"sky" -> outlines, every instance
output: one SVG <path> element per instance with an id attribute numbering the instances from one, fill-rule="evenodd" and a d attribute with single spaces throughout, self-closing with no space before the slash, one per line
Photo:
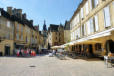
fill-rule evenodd
<path id="1" fill-rule="evenodd" d="M 38 25 L 39 23 L 40 29 L 41 31 L 44 23 L 44 20 L 46 20 L 46 24 L 48 28 L 50 24 L 58 24 L 62 23 L 64 26 L 64 24 L 66 20 L 70 20 L 78 6 L 81 1 L 82 0 L 0 0 L 0 8 L 4 8 L 6 11 L 7 6 L 13 6 L 11 7 L 16 8 L 23 9 L 23 13 L 26 13 L 27 14 L 27 18 L 30 20 L 31 19 L 33 19 L 34 23 L 34 25 Z"/>

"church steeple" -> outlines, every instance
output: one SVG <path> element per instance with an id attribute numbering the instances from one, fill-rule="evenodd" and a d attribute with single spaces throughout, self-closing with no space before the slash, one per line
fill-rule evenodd
<path id="1" fill-rule="evenodd" d="M 46 22 L 44 19 L 43 31 L 47 31 Z"/>

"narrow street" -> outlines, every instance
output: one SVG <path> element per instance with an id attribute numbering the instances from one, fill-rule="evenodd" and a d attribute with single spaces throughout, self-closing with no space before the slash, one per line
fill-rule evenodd
<path id="1" fill-rule="evenodd" d="M 54 57 L 48 57 L 47 55 L 45 56 L 39 56 L 28 58 L 9 57 L 0 57 L 0 76 L 114 76 L 114 68 L 107 68 L 103 61 L 94 59 L 87 61 L 89 60 L 77 59 L 72 59 L 68 58 L 65 60 L 59 60 L 58 58 Z"/>

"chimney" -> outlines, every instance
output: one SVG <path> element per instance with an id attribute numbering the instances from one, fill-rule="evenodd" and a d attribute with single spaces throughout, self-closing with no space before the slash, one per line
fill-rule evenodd
<path id="1" fill-rule="evenodd" d="M 17 9 L 18 13 L 22 15 L 22 9 Z"/>
<path id="2" fill-rule="evenodd" d="M 22 16 L 22 19 L 26 19 L 26 14 L 25 12 Z"/>
<path id="3" fill-rule="evenodd" d="M 12 7 L 7 7 L 7 11 L 11 16 L 12 14 Z"/>
<path id="4" fill-rule="evenodd" d="M 33 20 L 30 20 L 30 22 L 33 26 Z"/>
<path id="5" fill-rule="evenodd" d="M 22 19 L 22 9 L 17 9 L 17 13 L 18 17 Z"/>
<path id="6" fill-rule="evenodd" d="M 38 32 L 39 30 L 39 24 L 38 26 Z"/>

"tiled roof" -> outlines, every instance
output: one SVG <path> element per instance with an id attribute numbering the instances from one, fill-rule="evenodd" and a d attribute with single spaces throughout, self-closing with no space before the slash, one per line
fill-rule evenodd
<path id="1" fill-rule="evenodd" d="M 70 30 L 70 21 L 66 21 L 65 24 L 64 29 L 66 30 Z"/>
<path id="2" fill-rule="evenodd" d="M 11 15 L 3 9 L 1 7 L 0 9 L 1 15 L 6 18 L 12 21 L 17 21 L 19 23 L 24 25 L 24 24 L 31 28 L 35 30 L 35 27 L 34 29 L 32 22 L 31 24 L 30 20 L 26 19 L 22 19 L 15 16 L 16 15 Z"/>
<path id="3" fill-rule="evenodd" d="M 51 24 L 50 25 L 50 26 L 48 30 L 51 31 L 58 31 L 58 29 L 59 25 Z"/>

